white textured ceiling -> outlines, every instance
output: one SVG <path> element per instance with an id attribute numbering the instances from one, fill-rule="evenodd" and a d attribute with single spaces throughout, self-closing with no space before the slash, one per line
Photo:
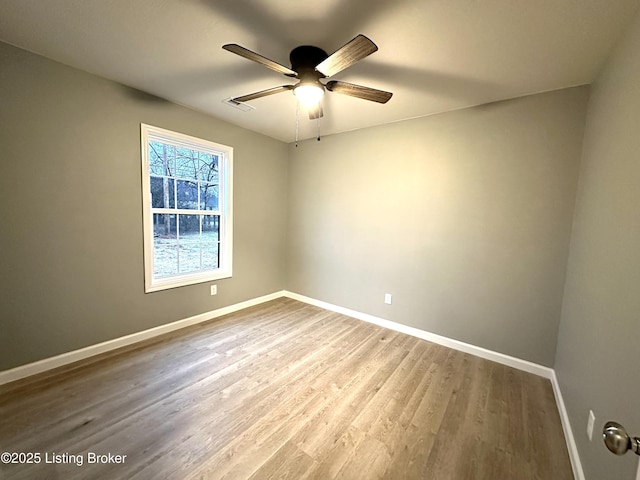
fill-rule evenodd
<path id="1" fill-rule="evenodd" d="M 0 0 L 0 40 L 215 116 L 241 126 L 287 142 L 294 141 L 296 102 L 290 91 L 252 101 L 255 110 L 244 113 L 223 103 L 223 99 L 293 82 L 289 78 L 221 49 L 222 44 L 237 43 L 289 67 L 288 54 L 293 47 L 311 43 L 331 53 L 361 32 L 378 44 L 379 51 L 336 75 L 336 79 L 394 92 L 392 100 L 382 105 L 333 93 L 326 94 L 320 132 L 325 135 L 591 82 L 640 3 L 634 0 L 329 0 L 308 2 L 301 0 Z M 315 137 L 318 124 L 300 115 L 300 138 Z"/>

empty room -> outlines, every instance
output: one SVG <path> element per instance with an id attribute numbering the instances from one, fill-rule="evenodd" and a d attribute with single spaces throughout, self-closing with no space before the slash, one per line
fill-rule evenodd
<path id="1" fill-rule="evenodd" d="M 278 0 L 0 0 L 0 479 L 235 479 L 640 480 L 640 293 L 640 2 L 636 0 L 433 0 L 329 0 L 325 2 Z"/>

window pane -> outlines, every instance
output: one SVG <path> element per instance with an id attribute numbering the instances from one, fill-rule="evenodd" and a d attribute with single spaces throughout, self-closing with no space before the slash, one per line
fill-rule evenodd
<path id="1" fill-rule="evenodd" d="M 219 268 L 219 239 L 220 217 L 216 215 L 202 215 L 202 259 L 203 269 L 210 270 Z"/>
<path id="2" fill-rule="evenodd" d="M 174 242 L 177 240 L 176 229 L 176 216 L 167 214 L 153 214 L 153 224 L 154 240 L 170 240 Z"/>
<path id="3" fill-rule="evenodd" d="M 200 243 L 200 215 L 179 215 L 179 235 L 180 243 Z"/>
<path id="4" fill-rule="evenodd" d="M 218 192 L 219 190 L 218 185 L 207 183 L 200 183 L 200 210 L 218 210 L 219 206 L 218 198 L 219 198 Z"/>
<path id="5" fill-rule="evenodd" d="M 164 244 L 159 245 L 157 243 L 154 247 L 154 277 L 158 278 L 176 275 L 178 272 L 178 255 L 177 244 L 172 245 Z"/>
<path id="6" fill-rule="evenodd" d="M 220 267 L 220 246 L 219 242 L 220 238 L 220 216 L 216 215 L 202 215 L 202 269 L 211 270 Z"/>
<path id="7" fill-rule="evenodd" d="M 176 231 L 176 216 L 164 214 L 153 214 L 154 230 L 154 277 L 163 277 L 178 274 L 178 269 L 177 238 Z"/>
<path id="8" fill-rule="evenodd" d="M 200 225 L 201 215 L 179 215 L 180 264 L 179 267 L 180 273 L 196 272 L 201 270 L 201 246 Z"/>
<path id="9" fill-rule="evenodd" d="M 213 183 L 219 183 L 218 176 L 219 169 L 218 165 L 219 163 L 219 159 L 218 155 L 211 154 L 200 152 L 200 164 L 199 179 L 202 180 Z"/>
<path id="10" fill-rule="evenodd" d="M 215 245 L 209 246 L 203 246 L 202 253 L 202 266 L 204 270 L 211 270 L 219 268 L 219 247 L 217 243 Z"/>
<path id="11" fill-rule="evenodd" d="M 175 174 L 175 147 L 156 141 L 152 141 L 148 143 L 149 151 L 149 170 L 152 175 L 163 175 L 170 176 Z"/>
<path id="12" fill-rule="evenodd" d="M 184 209 L 198 209 L 198 187 L 196 182 L 181 180 L 177 180 L 177 208 Z"/>
<path id="13" fill-rule="evenodd" d="M 219 235 L 220 217 L 212 215 L 202 215 L 202 240 L 203 244 L 210 245 L 217 244 L 219 239 Z"/>
<path id="14" fill-rule="evenodd" d="M 156 142 L 149 142 L 148 146 L 149 164 L 149 170 L 152 175 L 164 175 L 165 173 L 162 160 L 159 152 L 161 151 L 161 145 Z"/>
<path id="15" fill-rule="evenodd" d="M 186 243 L 188 244 L 181 244 L 179 251 L 179 269 L 180 273 L 196 272 L 201 270 L 200 250 L 201 250 L 199 243 L 192 244 Z"/>
<path id="16" fill-rule="evenodd" d="M 182 147 L 178 147 L 176 150 L 176 177 L 196 180 L 199 166 L 198 152 Z"/>
<path id="17" fill-rule="evenodd" d="M 151 202 L 153 208 L 174 208 L 174 189 L 175 181 L 166 177 L 150 177 Z"/>

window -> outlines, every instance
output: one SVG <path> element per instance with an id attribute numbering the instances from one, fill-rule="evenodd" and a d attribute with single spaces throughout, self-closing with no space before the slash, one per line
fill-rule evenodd
<path id="1" fill-rule="evenodd" d="M 151 126 L 141 124 L 144 240 L 145 291 L 149 292 L 223 278 L 232 277 L 232 162 L 233 148 Z"/>

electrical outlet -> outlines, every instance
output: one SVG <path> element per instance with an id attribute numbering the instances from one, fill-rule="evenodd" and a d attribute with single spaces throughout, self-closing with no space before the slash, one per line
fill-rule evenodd
<path id="1" fill-rule="evenodd" d="M 390 305 L 392 304 L 392 294 L 388 293 L 385 293 L 384 298 L 384 303 Z"/>
<path id="2" fill-rule="evenodd" d="M 210 295 L 212 295 L 212 296 L 217 294 L 217 285 L 211 285 L 210 288 Z"/>
<path id="3" fill-rule="evenodd" d="M 595 423 L 595 415 L 594 413 L 591 409 L 589 412 L 587 427 L 587 435 L 590 441 L 592 441 L 594 425 Z"/>

